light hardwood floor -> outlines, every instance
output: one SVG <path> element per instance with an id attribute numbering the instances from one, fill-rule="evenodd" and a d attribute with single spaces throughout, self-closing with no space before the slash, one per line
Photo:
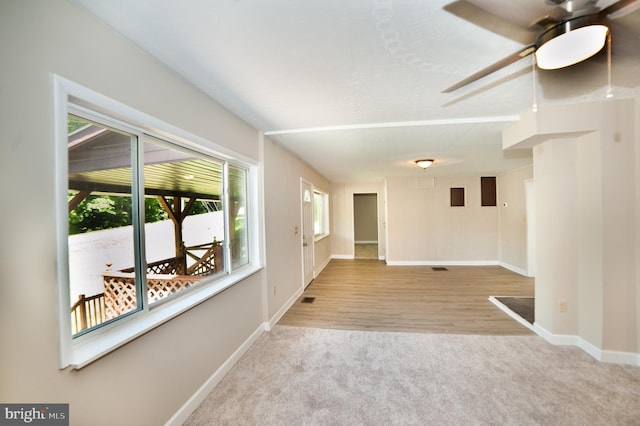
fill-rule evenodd
<path id="1" fill-rule="evenodd" d="M 457 266 L 447 266 L 448 271 L 435 271 L 429 266 L 387 266 L 383 261 L 371 260 L 338 260 L 334 259 L 307 288 L 304 293 L 281 319 L 278 324 L 284 325 L 323 328 L 413 332 L 463 334 L 508 335 L 525 335 L 533 333 L 508 316 L 489 301 L 489 296 L 534 296 L 534 281 L 498 266 L 467 267 Z M 301 303 L 304 297 L 315 297 L 314 303 Z"/>

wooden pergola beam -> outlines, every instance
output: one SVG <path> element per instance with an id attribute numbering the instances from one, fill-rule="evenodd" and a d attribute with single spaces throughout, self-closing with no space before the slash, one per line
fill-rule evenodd
<path id="1" fill-rule="evenodd" d="M 174 225 L 175 252 L 177 257 L 180 257 L 182 262 L 179 273 L 184 274 L 186 273 L 186 256 L 183 241 L 182 224 L 185 218 L 191 210 L 198 198 L 194 197 L 191 197 L 182 209 L 182 198 L 177 196 L 173 196 L 173 208 L 169 203 L 167 199 L 163 196 L 157 196 L 157 199 L 172 221 Z"/>
<path id="2" fill-rule="evenodd" d="M 80 203 L 88 197 L 91 192 L 92 191 L 85 190 L 81 190 L 83 191 L 78 192 L 72 199 L 68 201 L 68 212 L 70 212 L 76 209 Z"/>

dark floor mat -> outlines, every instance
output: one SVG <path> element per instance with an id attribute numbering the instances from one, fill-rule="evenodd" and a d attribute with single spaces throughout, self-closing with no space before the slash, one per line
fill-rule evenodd
<path id="1" fill-rule="evenodd" d="M 496 297 L 497 300 L 506 306 L 512 311 L 518 315 L 531 324 L 533 324 L 535 319 L 534 317 L 535 307 L 535 297 Z"/>

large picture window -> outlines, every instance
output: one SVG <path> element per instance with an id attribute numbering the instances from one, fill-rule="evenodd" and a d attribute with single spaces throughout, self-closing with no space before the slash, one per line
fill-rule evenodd
<path id="1" fill-rule="evenodd" d="M 166 298 L 196 284 L 205 278 L 225 271 L 223 243 L 225 239 L 223 191 L 223 162 L 205 157 L 144 134 L 138 136 L 70 114 L 68 120 L 69 261 L 72 327 L 73 334 L 77 335 Z M 233 218 L 245 214 L 244 203 L 238 209 L 236 200 L 245 200 L 246 186 L 233 184 Z M 240 253 L 246 250 L 246 233 L 245 243 L 238 243 Z M 144 235 L 144 240 L 137 240 L 136 235 Z"/>
<path id="2" fill-rule="evenodd" d="M 145 126 L 124 122 L 120 111 L 112 116 L 100 108 L 91 109 L 83 102 L 67 102 L 66 106 L 66 161 L 58 163 L 67 178 L 59 193 L 65 200 L 66 217 L 60 231 L 66 242 L 61 257 L 61 293 L 67 301 L 61 300 L 63 342 L 74 348 L 89 335 L 103 335 L 126 318 L 127 327 L 139 317 L 145 318 L 143 328 L 156 325 L 198 300 L 181 301 L 180 295 L 201 288 L 211 288 L 202 297 L 209 296 L 235 282 L 225 278 L 251 264 L 250 166 L 229 158 L 228 153 L 219 157 L 203 146 L 165 132 L 152 133 Z M 97 354 L 82 355 L 79 363 L 71 355 L 61 365 L 80 364 Z M 163 309 L 170 314 L 151 315 L 166 304 L 175 304 L 179 308 Z M 133 330 L 128 335 L 135 336 L 141 330 Z M 112 335 L 104 341 L 114 340 Z"/>

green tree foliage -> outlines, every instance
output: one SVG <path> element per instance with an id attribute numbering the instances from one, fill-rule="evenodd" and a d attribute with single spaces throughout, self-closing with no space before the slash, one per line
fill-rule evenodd
<path id="1" fill-rule="evenodd" d="M 90 195 L 77 206 L 77 208 L 69 213 L 69 235 L 77 234 L 100 230 L 115 228 L 132 224 L 131 211 L 131 197 L 99 195 Z M 145 222 L 150 223 L 168 219 L 168 216 L 156 198 L 145 198 Z M 69 194 L 69 199 L 72 198 L 73 194 Z"/>
<path id="2" fill-rule="evenodd" d="M 188 215 L 196 215 L 203 214 L 208 212 L 203 203 L 201 202 L 196 202 L 188 213 Z"/>
<path id="3" fill-rule="evenodd" d="M 69 233 L 70 235 L 124 226 L 131 224 L 131 202 L 129 197 L 102 196 L 90 195 L 77 206 L 77 208 L 69 213 Z"/>
<path id="4" fill-rule="evenodd" d="M 161 205 L 157 198 L 151 198 L 145 197 L 145 223 L 151 223 L 166 220 L 170 217 L 169 216 Z"/>
<path id="5" fill-rule="evenodd" d="M 69 134 L 78 129 L 87 125 L 88 125 L 88 122 L 70 115 L 67 122 L 68 126 L 68 134 Z"/>

